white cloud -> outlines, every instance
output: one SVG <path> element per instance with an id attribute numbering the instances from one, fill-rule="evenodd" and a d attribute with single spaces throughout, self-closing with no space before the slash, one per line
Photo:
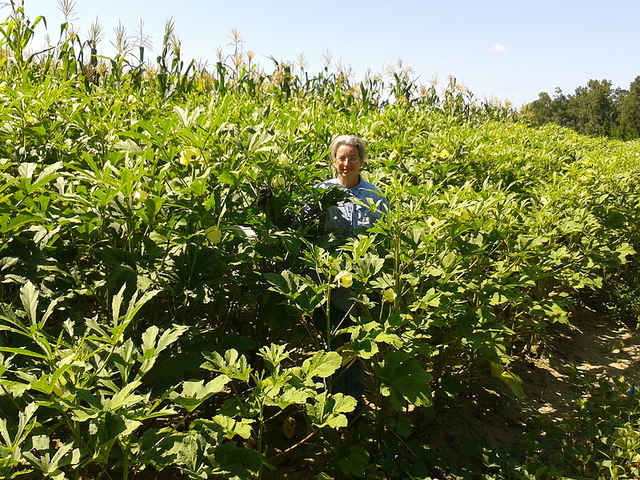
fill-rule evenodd
<path id="1" fill-rule="evenodd" d="M 509 50 L 506 47 L 498 43 L 495 43 L 493 46 L 488 49 L 488 52 L 491 53 L 505 53 Z"/>

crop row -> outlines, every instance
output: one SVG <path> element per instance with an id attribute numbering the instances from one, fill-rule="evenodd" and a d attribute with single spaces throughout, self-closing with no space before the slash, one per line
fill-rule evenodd
<path id="1" fill-rule="evenodd" d="M 423 455 L 416 423 L 475 382 L 501 381 L 506 395 L 523 396 L 521 381 L 508 370 L 512 358 L 544 344 L 547 325 L 565 321 L 583 298 L 621 275 L 638 250 L 639 191 L 637 185 L 640 145 L 582 137 L 554 126 L 532 129 L 496 108 L 468 105 L 453 88 L 440 102 L 429 96 L 363 107 L 363 95 L 345 93 L 340 82 L 315 90 L 287 86 L 246 89 L 247 78 L 219 72 L 216 84 L 166 68 L 150 80 L 116 62 L 101 82 L 87 76 L 67 43 L 62 63 L 4 62 L 0 80 L 0 373 L 0 472 L 10 479 L 31 469 L 54 478 L 127 474 L 147 468 L 176 468 L 191 478 L 250 477 L 280 458 L 269 442 L 273 423 L 294 416 L 304 419 L 303 440 L 322 432 L 326 438 L 346 427 L 356 401 L 327 388 L 336 370 L 359 355 L 367 364 L 372 431 L 366 451 L 392 476 L 424 466 L 389 461 L 401 452 L 384 440 L 388 431 L 410 443 L 412 455 Z M 321 217 L 304 216 L 311 206 L 326 207 L 332 195 L 313 186 L 332 175 L 326 149 L 333 135 L 346 132 L 361 135 L 370 145 L 365 177 L 382 188 L 391 210 L 366 234 L 343 242 L 323 231 Z M 318 312 L 327 310 L 340 275 L 347 277 L 362 314 L 355 325 L 338 331 L 317 323 Z M 260 190 L 274 193 L 266 210 L 256 203 Z M 347 348 L 331 349 L 332 338 L 348 334 Z M 414 408 L 423 413 L 415 418 L 404 415 Z M 353 447 L 352 456 L 371 456 Z"/>

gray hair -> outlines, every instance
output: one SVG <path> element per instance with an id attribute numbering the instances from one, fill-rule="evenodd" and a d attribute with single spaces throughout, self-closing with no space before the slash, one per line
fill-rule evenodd
<path id="1" fill-rule="evenodd" d="M 364 161 L 366 157 L 366 145 L 365 141 L 360 138 L 356 136 L 350 135 L 342 135 L 335 137 L 330 146 L 331 158 L 335 159 L 337 151 L 339 147 L 345 145 L 355 147 L 358 149 L 359 156 L 362 161 Z"/>

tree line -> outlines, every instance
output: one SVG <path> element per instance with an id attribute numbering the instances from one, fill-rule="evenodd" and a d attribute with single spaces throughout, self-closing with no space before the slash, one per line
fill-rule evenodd
<path id="1" fill-rule="evenodd" d="M 530 118 L 532 124 L 538 126 L 548 123 L 553 123 L 573 129 L 580 133 L 593 136 L 604 136 L 626 140 L 640 138 L 640 75 L 630 84 L 629 89 L 613 88 L 611 80 L 589 80 L 586 86 L 577 87 L 574 94 L 565 94 L 557 87 L 553 96 L 545 92 L 540 93 L 538 99 L 523 107 L 523 113 Z"/>

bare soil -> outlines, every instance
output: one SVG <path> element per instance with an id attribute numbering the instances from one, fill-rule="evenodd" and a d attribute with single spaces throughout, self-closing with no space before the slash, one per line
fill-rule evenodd
<path id="1" fill-rule="evenodd" d="M 489 449 L 505 450 L 516 454 L 523 436 L 531 433 L 530 419 L 534 416 L 538 419 L 535 425 L 558 424 L 578 414 L 579 405 L 588 399 L 590 389 L 584 384 L 595 385 L 602 379 L 622 379 L 630 387 L 634 384 L 639 387 L 640 369 L 640 330 L 633 331 L 587 309 L 575 313 L 568 324 L 554 324 L 549 329 L 548 341 L 540 353 L 524 355 L 509 366 L 509 370 L 521 377 L 526 398 L 516 400 L 504 385 L 495 380 L 495 389 L 485 387 L 469 396 L 456 399 L 429 427 L 425 439 L 433 450 L 441 456 L 460 459 L 471 464 L 473 460 L 469 458 L 469 444 L 483 444 Z M 533 434 L 545 435 L 544 430 Z M 617 392 L 619 396 L 627 392 Z"/>

